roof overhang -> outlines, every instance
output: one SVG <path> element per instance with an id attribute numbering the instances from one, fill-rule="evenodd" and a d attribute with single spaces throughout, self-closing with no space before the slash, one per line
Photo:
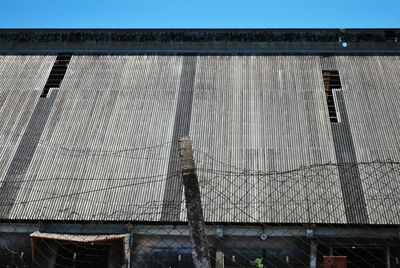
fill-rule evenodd
<path id="1" fill-rule="evenodd" d="M 265 54 L 324 54 L 344 55 L 351 54 L 400 54 L 400 29 L 0 29 L 0 54 L 57 54 L 61 53 L 82 54 L 204 54 L 252 55 Z"/>

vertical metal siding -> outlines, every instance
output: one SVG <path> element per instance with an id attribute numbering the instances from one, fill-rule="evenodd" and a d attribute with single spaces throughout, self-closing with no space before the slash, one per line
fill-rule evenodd
<path id="1" fill-rule="evenodd" d="M 222 57 L 199 57 L 192 116 L 191 136 L 198 151 L 197 158 L 203 160 L 198 164 L 200 169 L 221 169 L 227 171 L 247 170 L 284 171 L 315 163 L 335 162 L 331 131 L 324 97 L 318 57 Z M 332 178 L 333 182 L 325 182 L 317 178 L 308 185 L 301 183 L 301 175 L 297 174 L 294 178 L 283 183 L 274 180 L 268 181 L 251 176 L 216 178 L 200 171 L 200 176 L 210 182 L 204 192 L 208 194 L 211 189 L 228 193 L 230 197 L 218 196 L 204 196 L 203 201 L 208 209 L 206 219 L 213 221 L 249 221 L 286 222 L 327 221 L 331 219 L 343 220 L 343 208 L 337 177 Z M 325 211 L 320 209 L 324 205 L 324 201 L 337 200 L 336 204 Z M 203 150 L 225 164 L 220 164 L 207 158 L 202 152 Z M 307 199 L 321 200 L 313 203 Z M 262 202 L 258 205 L 256 200 L 268 200 Z M 309 185 L 312 191 L 306 191 Z M 310 208 L 314 213 L 308 214 Z"/>
<path id="2" fill-rule="evenodd" d="M 30 218 L 79 219 L 86 218 L 95 220 L 108 219 L 158 219 L 161 211 L 153 211 L 152 202 L 157 202 L 164 192 L 164 183 L 160 182 L 133 186 L 124 186 L 130 184 L 134 185 L 137 178 L 166 174 L 174 116 L 182 57 L 136 57 L 84 56 L 72 58 L 70 65 L 42 137 L 52 145 L 40 144 L 28 172 L 27 178 L 36 182 L 26 183 L 25 188 L 30 190 L 20 192 L 19 200 L 45 200 L 30 203 L 26 206 L 16 205 L 13 212 L 15 217 Z M 149 202 L 150 206 L 135 208 L 135 204 L 145 204 Z M 47 199 L 55 195 L 65 195 L 65 198 Z M 158 144 L 161 146 L 148 149 L 138 149 Z M 88 192 L 87 194 L 76 195 L 80 192 Z M 101 190 L 110 186 L 111 190 Z M 137 179 L 140 183 L 144 179 Z"/>
<path id="3" fill-rule="evenodd" d="M 207 169 L 225 171 L 261 170 L 267 172 L 292 170 L 318 163 L 337 162 L 323 87 L 320 59 L 316 56 L 197 56 L 189 134 L 194 143 L 207 221 L 266 222 L 292 223 L 301 222 L 344 223 L 346 219 L 338 171 L 314 168 L 311 173 L 304 173 L 304 168 L 293 172 L 290 177 L 274 174 L 263 178 L 247 175 L 227 175 L 222 178 L 203 171 Z M 19 219 L 102 220 L 160 220 L 166 175 L 157 180 L 149 177 L 167 173 L 170 160 L 171 145 L 177 105 L 183 56 L 74 56 L 71 61 L 14 207 L 11 218 Z M 399 57 L 376 57 L 342 56 L 333 58 L 341 76 L 343 90 L 357 161 L 399 159 L 399 106 L 400 64 Z M 32 60 L 5 55 L 0 61 L 0 125 L 3 129 L 23 131 L 50 70 L 54 57 L 32 58 L 39 59 L 34 68 L 29 66 Z M 370 223 L 400 223 L 398 207 L 399 175 L 387 168 L 369 170 L 365 168 L 360 173 Z M 7 164 L 18 141 L 9 136 L 1 134 L 4 143 L 0 168 L 7 169 Z M 16 126 L 13 120 L 17 103 L 25 107 Z M 24 77 L 21 65 L 29 75 L 29 79 Z M 8 91 L 9 87 L 15 91 L 12 96 Z M 185 218 L 182 208 L 181 221 Z"/>
<path id="4" fill-rule="evenodd" d="M 37 101 L 41 92 L 42 88 L 46 82 L 47 76 L 51 69 L 55 57 L 51 56 L 1 56 L 0 63 L 0 180 L 2 182 L 27 124 L 34 109 Z"/>
<path id="5" fill-rule="evenodd" d="M 396 56 L 381 56 L 347 57 L 336 57 L 337 65 L 341 76 L 343 88 L 343 95 L 345 99 L 358 162 L 364 162 L 378 160 L 400 160 L 400 123 L 398 119 L 400 115 L 400 58 Z M 400 213 L 398 206 L 399 186 L 399 177 L 395 169 L 391 170 L 387 167 L 371 166 L 360 171 L 361 179 L 366 200 L 368 213 L 371 223 L 378 224 L 398 222 Z"/>

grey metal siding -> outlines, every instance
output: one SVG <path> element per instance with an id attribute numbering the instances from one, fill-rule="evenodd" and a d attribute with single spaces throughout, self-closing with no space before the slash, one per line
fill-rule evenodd
<path id="1" fill-rule="evenodd" d="M 339 223 L 347 222 L 338 168 L 313 167 L 307 172 L 299 167 L 322 163 L 337 163 L 333 137 L 324 95 L 321 71 L 321 60 L 319 56 L 195 56 L 196 67 L 192 77 L 193 94 L 191 108 L 186 107 L 190 113 L 189 134 L 193 139 L 207 221 L 300 223 L 308 222 Z M 171 163 L 177 160 L 170 154 L 178 136 L 174 130 L 183 119 L 178 111 L 183 72 L 188 72 L 184 56 L 73 56 L 58 94 L 10 215 L 12 219 L 89 220 L 132 220 L 157 221 L 161 219 L 168 178 L 176 175 Z M 399 160 L 399 106 L 400 64 L 399 57 L 375 57 L 341 56 L 331 60 L 340 72 L 356 162 L 388 159 Z M 370 223 L 400 223 L 398 204 L 399 175 L 386 167 L 372 176 L 367 167 L 359 171 Z M 32 78 L 17 82 L 34 88 L 43 86 L 51 67 L 51 56 L 43 63 L 42 74 L 32 72 Z M 41 90 L 32 95 L 20 95 L 28 102 L 33 99 L 23 122 L 28 122 Z M 6 112 L 0 119 L 5 129 L 10 130 Z M 7 62 L 18 67 L 8 55 L 0 60 L 1 67 Z M 16 99 L 5 99 L 3 104 L 11 107 L 20 101 Z M 271 174 L 267 176 L 252 176 L 248 174 L 260 170 Z M 174 213 L 180 211 L 180 221 L 185 219 L 184 208 L 175 207 Z M 1 88 L 14 83 L 0 76 Z M 15 81 L 22 75 L 3 69 Z M 1 160 L 7 162 L 13 157 L 10 152 Z M 15 150 L 18 143 L 14 141 L 7 150 Z M 224 176 L 214 174 L 210 171 L 224 171 Z M 274 173 L 292 170 L 290 175 Z M 180 200 L 180 196 L 173 196 L 173 200 Z"/>
<path id="2" fill-rule="evenodd" d="M 337 66 L 342 78 L 343 92 L 350 126 L 353 138 L 357 161 L 362 162 L 381 160 L 393 160 L 398 161 L 400 157 L 400 61 L 399 56 L 371 56 L 369 57 L 336 57 Z M 400 212 L 398 205 L 399 187 L 400 180 L 396 168 L 374 165 L 359 171 L 366 201 L 368 214 L 371 223 L 377 224 L 399 222 Z"/>
<path id="3" fill-rule="evenodd" d="M 17 200 L 42 200 L 24 205 L 16 202 L 12 214 L 19 218 L 88 219 L 126 219 L 159 220 L 161 210 L 160 199 L 163 196 L 178 92 L 180 71 L 182 58 L 176 57 L 73 57 L 65 77 L 42 137 L 47 142 L 39 145 L 26 177 L 27 181 Z M 144 184 L 143 176 L 156 182 Z M 53 196 L 65 196 L 58 198 Z"/>
<path id="4" fill-rule="evenodd" d="M 201 170 L 213 169 L 229 171 L 251 170 L 280 171 L 292 170 L 304 165 L 319 163 L 336 162 L 330 125 L 323 93 L 318 57 L 200 57 L 193 105 L 191 131 L 190 135 L 193 139 L 197 155 L 200 178 L 208 181 L 205 185 L 203 202 L 207 208 L 206 219 L 217 221 L 230 220 L 234 221 L 297 222 L 341 220 L 344 213 L 338 177 L 334 175 L 328 180 L 314 178 L 308 186 L 310 191 L 305 190 L 306 182 L 301 181 L 302 175 L 294 173 L 293 177 L 282 183 L 278 177 L 232 176 L 213 178 L 212 174 L 202 173 Z M 214 190 L 229 196 L 220 195 L 206 196 Z M 331 200 L 337 200 L 335 205 L 328 204 Z M 216 161 L 208 158 L 206 154 L 211 155 Z M 311 202 L 312 198 L 319 202 Z"/>
<path id="5" fill-rule="evenodd" d="M 3 181 L 15 152 L 34 109 L 42 88 L 46 82 L 47 76 L 50 70 L 55 57 L 51 56 L 0 56 L 0 181 Z"/>

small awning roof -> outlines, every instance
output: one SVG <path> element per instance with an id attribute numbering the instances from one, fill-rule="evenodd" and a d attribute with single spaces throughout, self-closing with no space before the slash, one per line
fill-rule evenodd
<path id="1" fill-rule="evenodd" d="M 48 239 L 73 242 L 90 243 L 108 241 L 113 240 L 124 239 L 126 235 L 122 234 L 118 234 L 96 235 L 77 235 L 65 234 L 47 233 L 43 233 L 37 231 L 29 235 L 32 238 Z"/>

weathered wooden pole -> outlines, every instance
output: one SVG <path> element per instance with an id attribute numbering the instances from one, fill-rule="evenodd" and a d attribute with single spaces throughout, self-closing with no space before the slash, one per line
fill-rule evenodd
<path id="1" fill-rule="evenodd" d="M 192 246 L 192 255 L 194 267 L 199 268 L 211 268 L 208 252 L 205 227 L 198 180 L 195 163 L 193 157 L 193 151 L 191 142 L 189 137 L 184 137 L 179 140 L 179 149 L 181 168 L 181 173 L 183 181 L 186 204 L 187 216 Z"/>

